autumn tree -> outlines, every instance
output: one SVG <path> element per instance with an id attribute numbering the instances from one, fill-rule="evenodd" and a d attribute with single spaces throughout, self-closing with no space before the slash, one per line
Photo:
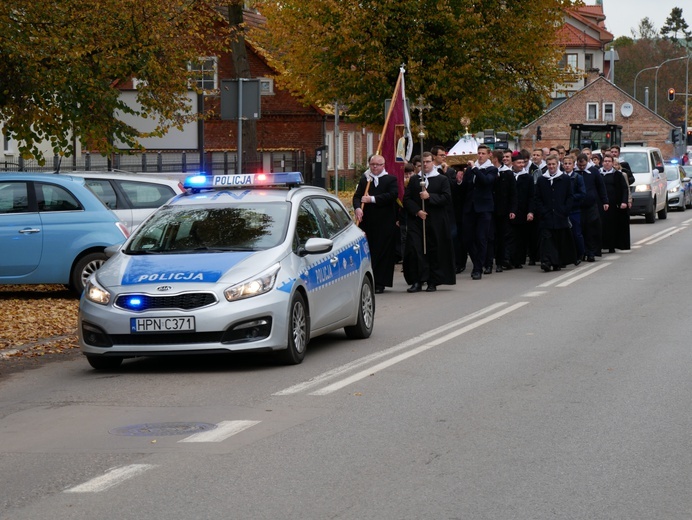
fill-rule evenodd
<path id="1" fill-rule="evenodd" d="M 633 39 L 637 40 L 641 39 L 648 40 L 653 40 L 658 39 L 658 31 L 652 21 L 647 17 L 646 17 L 641 20 L 637 29 L 632 28 L 631 31 Z"/>
<path id="2" fill-rule="evenodd" d="M 405 64 L 407 93 L 410 100 L 422 95 L 434 107 L 426 116 L 425 123 L 431 137 L 443 140 L 451 139 L 460 128 L 459 118 L 468 116 L 476 129 L 487 127 L 514 129 L 532 119 L 543 110 L 553 85 L 563 78 L 558 63 L 562 51 L 557 40 L 557 30 L 563 22 L 563 8 L 572 4 L 562 0 L 491 0 L 480 2 L 473 0 L 322 0 L 267 0 L 259 4 L 260 11 L 268 20 L 266 26 L 249 34 L 273 55 L 282 76 L 276 79 L 310 103 L 326 105 L 336 101 L 346 104 L 351 118 L 364 124 L 381 125 L 383 121 L 383 100 L 390 97 L 401 64 Z"/>
<path id="3" fill-rule="evenodd" d="M 660 32 L 663 37 L 674 43 L 679 44 L 679 38 L 684 40 L 688 45 L 692 38 L 692 32 L 688 30 L 688 25 L 683 16 L 683 9 L 675 6 L 672 10 Z"/>
<path id="4" fill-rule="evenodd" d="M 178 127 L 199 115 L 191 113 L 187 93 L 197 82 L 196 64 L 205 56 L 216 55 L 227 48 L 230 33 L 227 22 L 218 9 L 223 2 L 207 0 L 42 0 L 5 0 L 0 12 L 0 116 L 6 134 L 19 142 L 19 149 L 24 157 L 39 156 L 38 142 L 50 140 L 54 153 L 61 155 L 73 153 L 70 135 L 105 152 L 113 151 L 113 141 L 117 140 L 136 148 L 144 134 L 120 120 L 117 114 L 136 114 L 158 121 L 157 128 L 145 136 L 159 136 L 172 126 Z M 137 98 L 141 108 L 133 109 L 120 100 L 118 85 L 135 77 L 138 82 Z"/>

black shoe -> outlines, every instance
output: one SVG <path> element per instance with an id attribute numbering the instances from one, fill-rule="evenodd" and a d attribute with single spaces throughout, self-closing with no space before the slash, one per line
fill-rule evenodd
<path id="1" fill-rule="evenodd" d="M 436 285 L 432 283 L 428 282 L 426 290 L 426 292 L 435 292 L 436 290 Z"/>
<path id="2" fill-rule="evenodd" d="M 589 262 L 595 262 L 595 257 L 593 256 L 587 256 L 586 261 Z"/>
<path id="3" fill-rule="evenodd" d="M 511 263 L 505 262 L 498 267 L 500 267 L 504 270 L 509 270 L 513 269 L 513 267 Z"/>
<path id="4" fill-rule="evenodd" d="M 499 266 L 496 266 L 496 270 L 494 270 L 498 273 L 504 272 L 503 271 L 503 267 L 501 265 L 497 265 Z"/>
<path id="5" fill-rule="evenodd" d="M 561 270 L 561 266 L 557 265 L 556 265 L 554 266 L 553 267 L 553 271 L 559 271 Z"/>
<path id="6" fill-rule="evenodd" d="M 615 249 L 614 248 L 610 248 L 608 252 L 608 253 L 612 254 L 615 253 Z"/>
<path id="7" fill-rule="evenodd" d="M 466 267 L 465 266 L 461 266 L 456 268 L 456 274 L 459 274 L 464 272 Z"/>
<path id="8" fill-rule="evenodd" d="M 576 266 L 580 265 L 582 261 L 581 259 L 577 259 L 574 263 L 575 267 Z"/>
<path id="9" fill-rule="evenodd" d="M 549 264 L 545 263 L 541 263 L 541 269 L 546 272 L 550 272 L 551 268 Z"/>
<path id="10" fill-rule="evenodd" d="M 513 266 L 516 269 L 522 269 L 523 267 L 523 265 L 521 264 L 517 264 Z"/>
<path id="11" fill-rule="evenodd" d="M 378 294 L 380 294 L 384 292 L 385 291 L 385 287 L 383 286 L 378 286 L 376 285 L 375 289 L 375 293 Z"/>
<path id="12" fill-rule="evenodd" d="M 407 290 L 408 293 L 414 293 L 419 292 L 422 290 L 421 285 L 419 282 L 415 282 L 417 283 L 413 283 Z"/>
<path id="13" fill-rule="evenodd" d="M 471 276 L 472 280 L 480 280 L 482 277 L 482 273 L 478 271 L 475 271 L 471 273 Z"/>
<path id="14" fill-rule="evenodd" d="M 536 261 L 532 260 L 530 261 L 529 261 L 528 265 L 530 266 L 534 266 L 536 265 Z"/>
<path id="15" fill-rule="evenodd" d="M 487 275 L 492 273 L 492 267 L 485 267 L 482 273 Z"/>

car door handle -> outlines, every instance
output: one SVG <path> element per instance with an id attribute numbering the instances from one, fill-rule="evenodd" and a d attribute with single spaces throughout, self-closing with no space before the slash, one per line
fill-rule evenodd
<path id="1" fill-rule="evenodd" d="M 19 230 L 19 233 L 24 234 L 31 234 L 38 233 L 42 230 L 35 228 L 26 228 Z"/>
<path id="2" fill-rule="evenodd" d="M 360 247 L 362 247 L 358 244 L 357 244 L 353 246 L 353 250 L 357 253 L 360 251 Z"/>
<path id="3" fill-rule="evenodd" d="M 332 266 L 336 266 L 338 263 L 338 258 L 336 257 L 332 257 L 330 260 L 330 262 Z"/>

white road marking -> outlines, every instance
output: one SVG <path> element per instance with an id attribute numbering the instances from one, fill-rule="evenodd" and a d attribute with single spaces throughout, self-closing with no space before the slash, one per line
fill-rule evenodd
<path id="1" fill-rule="evenodd" d="M 588 270 L 586 270 L 576 276 L 557 285 L 557 287 L 566 287 L 575 282 L 583 278 L 592 274 L 601 269 L 611 265 L 611 262 L 604 262 L 606 261 L 600 263 L 594 267 Z"/>
<path id="2" fill-rule="evenodd" d="M 260 423 L 262 421 L 244 420 L 238 420 L 234 421 L 224 421 L 218 424 L 218 428 L 211 430 L 197 433 L 178 441 L 179 443 L 188 442 L 220 442 L 253 426 Z"/>
<path id="3" fill-rule="evenodd" d="M 326 381 L 340 376 L 350 371 L 389 355 L 417 344 L 449 329 L 457 327 L 462 324 L 505 305 L 507 302 L 499 302 L 445 325 L 422 334 L 404 342 L 384 350 L 363 357 L 333 369 L 304 382 L 289 387 L 273 394 L 275 396 L 282 396 L 296 394 L 320 385 Z"/>
<path id="4" fill-rule="evenodd" d="M 134 464 L 126 466 L 113 468 L 103 475 L 90 480 L 82 484 L 66 490 L 67 493 L 94 493 L 103 491 L 119 484 L 157 466 L 147 464 Z"/>
<path id="5" fill-rule="evenodd" d="M 687 225 L 692 223 L 692 219 L 689 219 L 684 221 L 683 220 L 682 225 Z"/>
<path id="6" fill-rule="evenodd" d="M 574 271 L 569 271 L 559 276 L 552 278 L 547 281 L 543 283 L 538 285 L 537 287 L 542 288 L 546 288 L 558 283 L 563 280 L 567 278 L 571 277 L 580 272 L 581 270 L 588 269 L 588 267 L 582 267 Z"/>
<path id="7" fill-rule="evenodd" d="M 650 236 L 636 242 L 635 245 L 639 245 L 649 243 L 648 245 L 655 242 L 649 242 L 649 241 L 669 232 L 673 229 L 677 229 L 675 228 L 667 228 L 663 230 Z"/>
<path id="8" fill-rule="evenodd" d="M 309 394 L 315 396 L 322 396 L 327 395 L 345 387 L 355 382 L 368 377 L 374 373 L 382 370 L 416 355 L 433 348 L 469 331 L 484 325 L 490 322 L 514 311 L 528 304 L 528 302 L 519 302 L 513 305 L 464 327 L 416 348 L 403 353 L 383 362 L 323 388 Z"/>
<path id="9" fill-rule="evenodd" d="M 547 291 L 531 291 L 533 292 L 529 292 L 522 295 L 522 297 L 537 297 L 547 293 Z"/>
<path id="10" fill-rule="evenodd" d="M 680 231 L 681 231 L 685 228 L 673 228 L 670 232 L 657 238 L 657 239 L 651 241 L 646 245 L 651 245 L 656 243 L 673 235 Z"/>

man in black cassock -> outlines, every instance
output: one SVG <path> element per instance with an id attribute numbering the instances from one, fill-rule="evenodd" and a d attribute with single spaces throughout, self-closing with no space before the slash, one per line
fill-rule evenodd
<path id="1" fill-rule="evenodd" d="M 388 175 L 385 169 L 385 159 L 380 155 L 373 155 L 369 161 L 369 168 L 360 179 L 352 200 L 356 221 L 361 229 L 365 232 L 370 250 L 375 281 L 375 293 L 383 293 L 386 287 L 393 287 L 393 275 L 396 258 L 396 244 L 398 239 L 397 216 L 397 209 L 398 185 L 396 176 Z"/>
<path id="2" fill-rule="evenodd" d="M 411 284 L 407 291 L 412 293 L 421 291 L 423 282 L 427 282 L 426 292 L 435 292 L 437 285 L 443 284 L 454 285 L 456 281 L 454 253 L 449 218 L 448 206 L 452 203 L 449 179 L 434 168 L 432 153 L 423 152 L 423 172 L 412 176 L 405 191 L 403 204 L 408 216 L 407 238 L 404 255 L 404 276 L 407 283 Z"/>

